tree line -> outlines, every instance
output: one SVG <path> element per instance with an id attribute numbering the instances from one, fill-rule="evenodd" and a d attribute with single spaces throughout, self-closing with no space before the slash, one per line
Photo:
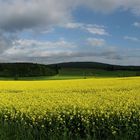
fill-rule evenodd
<path id="1" fill-rule="evenodd" d="M 41 64 L 27 63 L 1 63 L 0 66 L 0 77 L 26 77 L 41 76 L 52 76 L 57 74 L 58 73 L 58 69 L 57 71 L 56 66 L 49 67 L 46 65 Z"/>

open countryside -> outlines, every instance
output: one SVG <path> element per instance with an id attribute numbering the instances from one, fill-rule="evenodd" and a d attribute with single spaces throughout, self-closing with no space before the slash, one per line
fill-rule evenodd
<path id="1" fill-rule="evenodd" d="M 140 140 L 140 0 L 0 0 L 0 140 Z"/>

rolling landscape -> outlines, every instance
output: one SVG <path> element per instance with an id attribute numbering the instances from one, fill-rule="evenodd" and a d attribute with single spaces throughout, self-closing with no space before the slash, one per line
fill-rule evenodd
<path id="1" fill-rule="evenodd" d="M 61 63 L 48 65 L 29 63 L 0 63 L 0 96 L 1 100 L 0 107 L 0 139 L 5 140 L 3 139 L 32 140 L 36 139 L 39 140 L 45 140 L 47 139 L 52 140 L 56 139 L 61 140 L 81 139 L 86 140 L 103 139 L 138 139 L 140 132 L 139 125 L 140 121 L 139 108 L 140 106 L 139 101 L 140 97 L 139 93 L 140 89 L 140 66 L 126 66 L 112 65 L 94 62 L 70 62 L 66 63 Z"/>
<path id="2" fill-rule="evenodd" d="M 140 0 L 0 0 L 0 140 L 140 140 Z"/>
<path id="3" fill-rule="evenodd" d="M 1 63 L 0 66 L 0 79 L 3 80 L 5 79 L 10 80 L 10 79 L 17 80 L 50 80 L 76 79 L 96 78 L 109 77 L 129 77 L 140 76 L 140 66 L 124 66 L 107 64 L 103 63 L 93 62 L 66 62 L 68 63 L 49 64 L 49 65 L 33 63 Z"/>

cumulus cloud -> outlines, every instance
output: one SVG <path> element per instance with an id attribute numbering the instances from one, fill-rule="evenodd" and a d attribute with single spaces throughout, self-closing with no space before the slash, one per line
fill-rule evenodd
<path id="1" fill-rule="evenodd" d="M 37 28 L 46 28 L 53 25 L 57 25 L 65 23 L 68 23 L 72 18 L 72 13 L 77 7 L 82 6 L 88 7 L 95 11 L 106 12 L 111 12 L 117 9 L 120 9 L 129 10 L 136 14 L 140 14 L 140 1 L 138 0 L 85 0 L 59 0 L 59 3 L 58 0 L 11 0 L 13 1 L 7 0 L 0 0 L 0 28 L 4 30 L 13 32 L 14 31 L 18 31 L 26 29 Z M 104 29 L 99 29 L 98 27 L 94 28 L 90 27 L 86 29 L 93 34 L 107 34 Z M 80 27 L 83 25 L 69 24 L 67 25 L 71 28 Z"/>
<path id="2" fill-rule="evenodd" d="M 6 1 L 0 0 L 0 28 L 7 31 L 15 31 L 19 30 L 28 29 L 35 27 L 40 27 L 49 26 L 55 24 L 59 24 L 65 22 L 71 18 L 71 14 L 70 12 L 72 7 L 68 3 L 63 0 L 59 0 L 59 4 L 57 0 L 11 0 L 13 1 L 5 0 Z"/>
<path id="3" fill-rule="evenodd" d="M 4 30 L 10 31 L 14 31 L 33 28 L 34 27 L 40 27 L 44 26 L 45 27 L 53 25 L 60 24 L 64 23 L 68 21 L 72 18 L 72 11 L 76 9 L 78 7 L 83 5 L 88 7 L 95 11 L 108 12 L 113 11 L 120 8 L 125 10 L 129 10 L 138 15 L 140 14 L 140 1 L 138 0 L 87 0 L 59 0 L 59 3 L 58 0 L 11 0 L 13 1 L 7 0 L 0 0 L 0 28 Z M 94 33 L 98 33 L 103 32 L 103 30 L 99 32 L 89 29 L 90 31 Z M 76 25 L 70 25 L 68 26 L 71 27 Z"/>
<path id="4" fill-rule="evenodd" d="M 80 29 L 90 33 L 90 34 L 103 36 L 109 35 L 104 26 L 100 25 L 94 25 L 78 23 L 74 22 L 73 11 L 77 8 L 81 6 L 87 7 L 94 11 L 105 13 L 109 13 L 114 11 L 118 9 L 123 10 L 128 10 L 138 16 L 140 15 L 140 0 L 58 0 L 11 0 L 0 0 L 0 60 L 16 60 L 33 61 L 37 59 L 44 60 L 45 63 L 45 59 L 59 57 L 64 58 L 71 57 L 94 56 L 99 57 L 97 56 L 102 56 L 108 58 L 117 59 L 119 58 L 117 52 L 108 51 L 104 52 L 95 52 L 91 53 L 85 52 L 81 52 L 82 50 L 71 49 L 79 46 L 74 43 L 68 42 L 64 40 L 54 41 L 56 42 L 46 41 L 42 41 L 27 39 L 18 39 L 13 37 L 13 33 L 17 33 L 17 37 L 21 32 L 30 30 L 32 31 L 36 30 L 37 33 L 42 32 L 46 33 L 51 28 L 55 26 L 61 26 L 65 25 L 65 28 L 74 29 Z M 105 41 L 101 39 L 94 38 L 87 41 L 94 46 L 100 46 L 104 45 Z M 139 23 L 137 21 L 133 26 L 139 27 Z M 136 40 L 136 38 L 134 39 L 131 38 L 131 40 Z M 126 37 L 130 40 L 130 38 Z"/>
<path id="5" fill-rule="evenodd" d="M 6 50 L 3 54 L 5 56 L 16 57 L 14 56 L 19 57 L 47 57 L 51 55 L 56 54 L 60 52 L 65 52 L 76 47 L 77 46 L 73 43 L 68 42 L 64 40 L 60 40 L 55 42 L 47 41 L 43 41 L 31 40 L 26 39 L 22 40 L 16 40 L 12 43 L 13 45 L 12 47 Z M 51 52 L 53 53 L 50 53 Z"/>
<path id="6" fill-rule="evenodd" d="M 101 57 L 107 59 L 121 59 L 121 58 L 118 52 L 109 47 L 109 48 L 102 49 L 101 51 L 95 51 L 94 49 L 90 49 L 90 51 L 86 50 L 81 50 L 79 46 L 73 42 L 69 42 L 64 40 L 52 41 L 54 42 L 48 41 L 42 41 L 23 39 L 25 40 L 17 40 L 12 43 L 13 46 L 2 53 L 0 58 L 4 59 L 3 60 L 3 61 L 7 61 L 7 59 L 10 61 L 14 61 L 18 62 L 23 61 L 37 62 L 42 63 L 49 63 L 53 61 L 54 62 L 58 62 L 59 59 L 67 61 L 71 60 L 71 58 L 78 58 L 95 57 Z M 6 59 L 3 58 L 5 57 Z"/>

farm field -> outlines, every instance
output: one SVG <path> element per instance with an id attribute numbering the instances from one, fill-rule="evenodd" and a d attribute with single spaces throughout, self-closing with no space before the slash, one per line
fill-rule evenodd
<path id="1" fill-rule="evenodd" d="M 35 81 L 0 81 L 0 140 L 60 140 L 71 140 L 75 139 L 92 140 L 112 139 L 121 140 L 128 139 L 136 140 L 140 139 L 140 77 L 130 77 L 128 78 L 102 78 L 98 79 L 94 78 L 90 79 L 68 80 Z"/>

